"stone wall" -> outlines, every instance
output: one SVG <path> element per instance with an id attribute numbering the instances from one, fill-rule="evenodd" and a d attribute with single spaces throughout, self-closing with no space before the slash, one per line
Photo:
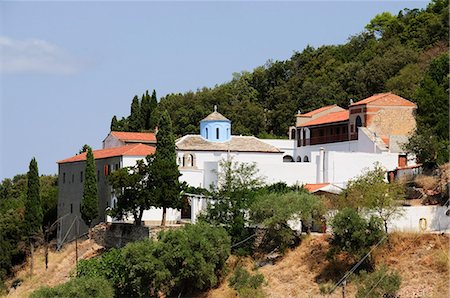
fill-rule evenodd
<path id="1" fill-rule="evenodd" d="M 150 228 L 145 226 L 137 226 L 132 224 L 122 223 L 109 223 L 107 224 L 100 224 L 93 228 L 92 233 L 92 237 L 97 244 L 103 246 L 107 249 L 112 248 L 119 248 L 124 246 L 128 243 L 131 242 L 150 238 Z"/>
<path id="2" fill-rule="evenodd" d="M 415 128 L 416 124 L 413 112 L 413 108 L 399 107 L 383 107 L 376 111 L 372 111 L 368 109 L 367 116 L 367 121 L 366 126 L 372 131 L 376 132 L 378 136 L 402 135 L 405 136 L 409 135 Z"/>

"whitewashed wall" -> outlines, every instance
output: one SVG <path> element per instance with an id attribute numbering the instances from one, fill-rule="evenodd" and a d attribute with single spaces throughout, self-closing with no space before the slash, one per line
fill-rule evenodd
<path id="1" fill-rule="evenodd" d="M 383 154 L 367 153 L 333 152 L 326 152 L 325 163 L 325 182 L 331 182 L 340 186 L 345 186 L 348 180 L 349 180 L 364 173 L 368 169 L 373 169 L 375 163 L 378 162 L 388 170 L 392 170 L 396 168 L 398 163 L 398 155 L 394 153 L 381 153 Z"/>
<path id="2" fill-rule="evenodd" d="M 275 147 L 284 152 L 283 155 L 284 156 L 288 155 L 294 158 L 295 160 L 295 151 L 296 141 L 292 139 L 293 140 L 283 139 L 259 139 L 259 140 L 264 142 Z"/>
<path id="3" fill-rule="evenodd" d="M 450 232 L 450 216 L 446 215 L 448 208 L 444 206 L 413 206 L 409 207 L 402 207 L 403 211 L 403 215 L 392 220 L 388 224 L 388 229 L 391 233 L 392 231 L 413 232 L 421 232 L 419 222 L 422 217 L 426 220 L 426 232 Z"/>
<path id="4" fill-rule="evenodd" d="M 324 144 L 307 146 L 297 147 L 295 151 L 295 160 L 297 160 L 297 157 L 300 156 L 302 160 L 303 163 L 304 160 L 304 156 L 306 155 L 311 160 L 313 151 L 314 152 L 319 152 L 320 148 L 323 147 L 326 151 L 353 152 L 357 152 L 358 150 L 358 141 L 351 141 L 347 142 L 341 142 Z"/>

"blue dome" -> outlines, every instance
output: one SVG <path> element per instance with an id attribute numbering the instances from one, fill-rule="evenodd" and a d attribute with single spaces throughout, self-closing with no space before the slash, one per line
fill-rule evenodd
<path id="1" fill-rule="evenodd" d="M 200 122 L 200 135 L 205 139 L 211 142 L 225 142 L 231 140 L 231 121 L 216 111 L 215 111 L 209 115 Z"/>

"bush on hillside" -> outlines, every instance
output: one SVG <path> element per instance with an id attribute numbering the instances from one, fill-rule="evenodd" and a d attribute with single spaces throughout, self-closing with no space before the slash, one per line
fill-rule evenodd
<path id="1" fill-rule="evenodd" d="M 189 292 L 200 291 L 213 287 L 219 282 L 218 278 L 222 275 L 225 263 L 230 254 L 231 248 L 231 242 L 230 238 L 224 229 L 219 227 L 214 227 L 204 223 L 192 225 L 188 225 L 181 229 L 168 231 L 160 233 L 159 238 L 160 245 L 156 250 L 156 257 L 162 261 L 171 274 L 171 279 L 166 281 L 166 288 L 170 288 L 168 294 L 176 294 Z"/>
<path id="2" fill-rule="evenodd" d="M 363 298 L 361 297 L 370 298 L 382 297 L 389 298 L 393 298 L 397 297 L 397 293 L 400 288 L 401 282 L 401 278 L 398 272 L 394 271 L 389 271 L 387 266 L 383 265 L 380 269 L 376 271 L 369 274 L 362 272 L 361 277 L 362 282 L 358 286 L 358 291 L 356 295 L 357 298 Z"/>
<path id="3" fill-rule="evenodd" d="M 236 290 L 241 298 L 247 297 L 264 297 L 264 293 L 261 288 L 261 287 L 264 282 L 264 275 L 260 273 L 256 274 L 251 274 L 245 269 L 241 266 L 239 266 L 234 270 L 233 274 L 229 280 L 229 286 Z"/>
<path id="4" fill-rule="evenodd" d="M 367 220 L 359 215 L 355 209 L 345 208 L 337 213 L 331 222 L 332 230 L 331 247 L 329 251 L 329 257 L 333 257 L 342 252 L 346 253 L 355 260 L 359 260 L 369 252 L 371 247 L 379 242 L 384 238 L 385 234 L 383 231 L 381 219 L 372 216 L 369 220 Z M 366 262 L 371 261 L 367 259 Z"/>
<path id="5" fill-rule="evenodd" d="M 230 253 L 230 239 L 225 230 L 221 228 L 216 228 L 206 224 L 187 225 L 181 229 L 163 232 L 159 236 L 159 241 L 144 240 L 130 243 L 121 249 L 114 249 L 104 253 L 101 257 L 79 262 L 77 269 L 78 276 L 84 276 L 89 277 L 98 276 L 108 279 L 114 287 L 116 296 L 123 297 L 137 297 L 158 296 L 159 294 L 182 293 L 190 291 L 200 291 L 215 286 L 218 282 L 218 278 L 222 273 L 225 263 Z"/>
<path id="6" fill-rule="evenodd" d="M 30 295 L 30 298 L 51 298 L 55 297 L 62 298 L 70 298 L 74 297 L 81 298 L 110 298 L 114 296 L 114 291 L 111 285 L 105 278 L 99 277 L 81 277 L 79 278 L 74 278 L 65 283 L 52 288 L 47 287 L 43 287 L 37 290 Z"/>

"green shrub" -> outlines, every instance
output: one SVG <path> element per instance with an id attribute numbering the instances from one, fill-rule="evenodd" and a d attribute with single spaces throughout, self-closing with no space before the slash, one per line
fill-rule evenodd
<path id="1" fill-rule="evenodd" d="M 393 298 L 397 297 L 397 293 L 400 288 L 401 282 L 401 278 L 397 271 L 393 271 L 389 272 L 387 266 L 383 265 L 380 269 L 376 271 L 369 274 L 362 272 L 361 275 L 361 281 L 358 286 L 358 291 L 356 297 L 359 298 L 361 297 L 370 298 L 382 297 L 387 298 Z"/>
<path id="2" fill-rule="evenodd" d="M 330 282 L 328 282 L 319 285 L 319 289 L 321 294 L 326 295 L 332 294 L 334 286 L 334 284 Z"/>
<path id="3" fill-rule="evenodd" d="M 101 277 L 81 277 L 79 278 L 73 278 L 67 282 L 63 284 L 57 286 L 53 288 L 45 287 L 39 289 L 34 292 L 30 295 L 30 298 L 51 298 L 55 297 L 62 298 L 70 298 L 74 297 L 81 298 L 110 298 L 114 296 L 114 291 L 110 283 L 105 279 Z"/>
<path id="4" fill-rule="evenodd" d="M 171 274 L 171 280 L 167 279 L 163 288 L 170 289 L 168 293 L 176 294 L 188 292 L 200 291 L 215 286 L 218 282 L 218 277 L 222 275 L 225 263 L 231 251 L 231 242 L 230 238 L 224 229 L 219 227 L 214 227 L 205 223 L 201 223 L 193 225 L 188 225 L 181 229 L 168 231 L 160 233 L 158 246 L 156 249 L 156 257 L 162 261 Z"/>
<path id="5" fill-rule="evenodd" d="M 264 294 L 260 286 L 264 283 L 264 278 L 263 274 L 258 273 L 253 275 L 251 274 L 245 269 L 241 266 L 237 266 L 233 273 L 233 274 L 229 280 L 229 286 L 236 290 L 240 297 L 264 297 Z"/>
<path id="6" fill-rule="evenodd" d="M 345 252 L 357 259 L 359 259 L 367 253 L 373 245 L 377 244 L 384 236 L 382 225 L 382 221 L 376 217 L 371 217 L 369 221 L 368 221 L 360 216 L 355 209 L 345 208 L 337 213 L 331 222 L 332 230 L 331 248 L 328 255 L 331 257 L 341 252 Z"/>
<path id="7" fill-rule="evenodd" d="M 216 285 L 224 267 L 226 261 L 230 253 L 230 239 L 224 229 L 216 228 L 206 224 L 187 225 L 181 229 L 163 232 L 159 236 L 159 241 L 153 241 L 147 240 L 130 243 L 121 249 L 113 249 L 105 253 L 101 257 L 79 262 L 77 269 L 78 276 L 88 277 L 99 276 L 109 279 L 115 290 L 116 296 L 133 297 L 156 296 L 160 293 L 169 294 L 189 291 L 202 290 Z"/>

